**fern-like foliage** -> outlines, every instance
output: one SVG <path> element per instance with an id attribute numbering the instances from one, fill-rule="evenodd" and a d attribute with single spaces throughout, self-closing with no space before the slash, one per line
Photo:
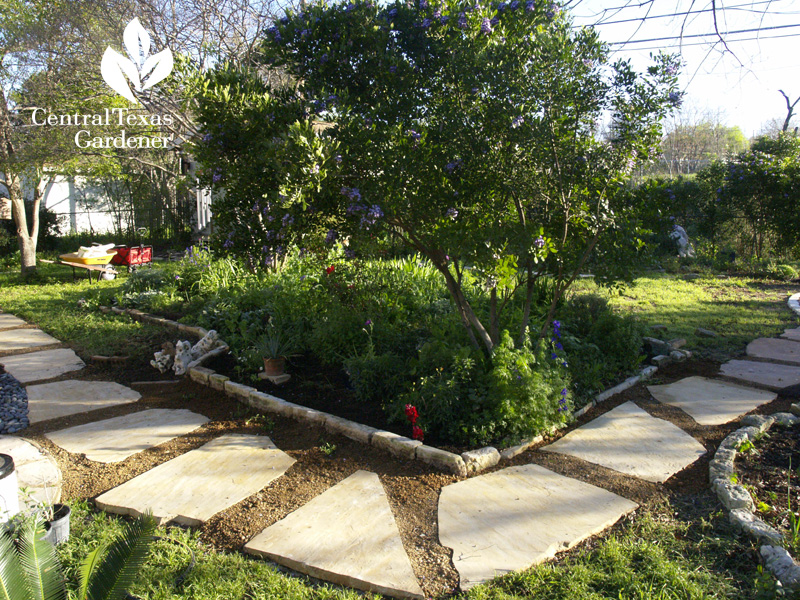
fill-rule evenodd
<path id="1" fill-rule="evenodd" d="M 41 538 L 45 532 L 40 522 L 32 522 L 25 525 L 19 539 L 19 554 L 20 562 L 31 591 L 33 600 L 61 600 L 66 598 L 65 581 L 58 556 L 52 543 Z"/>
<path id="2" fill-rule="evenodd" d="M 86 557 L 81 568 L 81 583 L 77 600 L 123 600 L 126 596 L 127 590 L 135 581 L 136 576 L 144 564 L 158 523 L 151 515 L 147 514 L 126 525 L 121 535 L 112 541 L 103 544 Z"/>
<path id="3" fill-rule="evenodd" d="M 33 596 L 30 588 L 25 578 L 25 574 L 17 554 L 13 538 L 6 532 L 0 533 L 0 600 L 32 600 Z"/>

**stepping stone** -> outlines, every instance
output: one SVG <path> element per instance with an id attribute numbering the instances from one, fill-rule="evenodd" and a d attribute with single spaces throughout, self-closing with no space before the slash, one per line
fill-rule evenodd
<path id="1" fill-rule="evenodd" d="M 242 434 L 227 434 L 189 452 L 160 465 L 99 496 L 95 503 L 102 509 L 114 513 L 138 516 L 149 510 L 161 523 L 171 521 L 190 526 L 200 525 L 215 514 L 241 501 L 259 491 L 283 474 L 296 461 L 277 448 L 268 437 Z"/>
<path id="2" fill-rule="evenodd" d="M 758 361 L 732 360 L 721 366 L 720 371 L 721 375 L 745 382 L 759 385 L 776 391 L 780 391 L 785 388 L 800 384 L 800 366 L 792 366 Z"/>
<path id="3" fill-rule="evenodd" d="M 672 423 L 651 416 L 632 402 L 626 402 L 573 431 L 542 450 L 570 455 L 594 464 L 601 465 L 628 475 L 654 482 L 663 482 L 707 452 L 703 445 Z"/>
<path id="4" fill-rule="evenodd" d="M 59 501 L 61 497 L 61 472 L 53 458 L 45 454 L 34 444 L 16 436 L 2 435 L 0 439 L 0 453 L 9 455 L 13 457 L 19 488 L 26 488 L 29 494 L 19 493 L 20 508 L 26 505 L 34 506 L 38 503 L 43 504 L 51 504 Z"/>
<path id="5" fill-rule="evenodd" d="M 185 409 L 151 409 L 139 412 L 74 427 L 46 434 L 46 437 L 69 452 L 76 454 L 85 454 L 89 460 L 105 463 L 119 462 L 139 452 L 166 442 L 176 437 L 187 434 L 208 422 L 208 418 Z"/>
<path id="6" fill-rule="evenodd" d="M 776 399 L 778 394 L 730 383 L 698 376 L 692 376 L 667 385 L 647 386 L 648 391 L 659 402 L 679 408 L 688 414 L 699 424 L 708 426 L 719 425 L 731 421 L 761 405 Z"/>
<path id="7" fill-rule="evenodd" d="M 786 329 L 784 333 L 780 337 L 791 340 L 800 342 L 800 328 L 795 329 Z"/>
<path id="8" fill-rule="evenodd" d="M 38 329 L 28 329 L 15 329 L 0 331 L 0 352 L 5 352 L 57 344 L 62 342 Z"/>
<path id="9" fill-rule="evenodd" d="M 453 549 L 453 562 L 460 575 L 460 588 L 465 590 L 500 575 L 527 568 L 543 561 L 614 524 L 620 517 L 637 508 L 637 504 L 598 487 L 557 474 L 541 466 L 530 464 L 505 469 L 448 485 L 441 490 L 438 513 L 439 533 L 441 544 Z"/>
<path id="10" fill-rule="evenodd" d="M 141 397 L 139 393 L 120 384 L 112 382 L 94 381 L 67 380 L 44 384 L 27 386 L 29 416 L 30 424 L 71 415 L 138 401 Z"/>
<path id="11" fill-rule="evenodd" d="M 751 357 L 793 364 L 800 364 L 800 343 L 784 339 L 770 338 L 759 338 L 749 343 L 747 346 L 746 354 Z"/>
<path id="12" fill-rule="evenodd" d="M 0 314 L 0 329 L 5 329 L 27 325 L 25 321 L 7 313 L 2 313 L 4 314 Z"/>
<path id="13" fill-rule="evenodd" d="M 417 581 L 406 553 L 384 489 L 377 474 L 360 470 L 315 498 L 280 521 L 268 527 L 245 545 L 244 550 L 320 579 L 370 592 L 409 598 L 423 598 L 423 593 Z"/>
<path id="14" fill-rule="evenodd" d="M 5 367 L 6 371 L 19 381 L 24 384 L 34 381 L 43 380 L 54 378 L 68 372 L 79 370 L 85 367 L 85 363 L 70 349 L 57 349 L 35 352 L 14 356 L 4 357 L 0 360 Z"/>

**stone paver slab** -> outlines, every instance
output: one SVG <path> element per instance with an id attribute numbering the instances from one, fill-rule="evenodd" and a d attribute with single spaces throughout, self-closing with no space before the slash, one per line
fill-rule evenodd
<path id="1" fill-rule="evenodd" d="M 653 482 L 662 482 L 692 463 L 706 452 L 702 444 L 673 424 L 651 416 L 632 402 L 627 402 L 576 429 L 542 450 L 570 455 L 633 476 Z"/>
<path id="2" fill-rule="evenodd" d="M 790 340 L 774 338 L 761 338 L 751 341 L 747 346 L 746 354 L 750 357 L 795 364 L 800 364 L 800 343 Z"/>
<path id="3" fill-rule="evenodd" d="M 665 385 L 647 386 L 650 393 L 659 402 L 679 408 L 691 416 L 697 423 L 708 426 L 719 425 L 731 421 L 761 405 L 776 399 L 778 394 L 730 383 L 698 376 L 693 376 Z"/>
<path id="4" fill-rule="evenodd" d="M 10 314 L 4 313 L 0 315 L 0 329 L 4 329 L 23 326 L 28 324 L 23 320 Z"/>
<path id="5" fill-rule="evenodd" d="M 26 328 L 28 329 L 15 329 L 0 331 L 0 352 L 19 350 L 62 343 L 60 341 L 38 329 Z"/>
<path id="6" fill-rule="evenodd" d="M 246 552 L 266 557 L 296 570 L 327 581 L 368 591 L 394 596 L 421 598 L 423 594 L 414 575 L 383 487 L 377 475 L 366 471 L 358 471 L 276 523 L 268 527 L 244 546 Z"/>
<path id="7" fill-rule="evenodd" d="M 242 434 L 226 434 L 209 443 L 160 465 L 99 496 L 95 502 L 101 509 L 116 513 L 138 516 L 149 510 L 161 522 L 172 521 L 191 526 L 199 525 L 215 514 L 237 503 L 262 489 L 285 472 L 296 461 L 277 448 L 268 437 Z"/>
<path id="8" fill-rule="evenodd" d="M 777 391 L 792 386 L 800 384 L 800 366 L 793 366 L 759 361 L 731 360 L 721 366 L 720 371 L 721 375 L 744 382 L 759 385 Z"/>
<path id="9" fill-rule="evenodd" d="M 30 423 L 34 423 L 75 414 L 138 401 L 141 396 L 138 392 L 120 384 L 112 382 L 94 381 L 67 380 L 44 384 L 27 386 L 29 414 Z"/>
<path id="10" fill-rule="evenodd" d="M 24 384 L 34 381 L 44 380 L 54 378 L 69 372 L 79 370 L 85 367 L 85 363 L 70 349 L 55 349 L 13 356 L 3 357 L 0 361 L 5 367 L 6 371 L 19 381 Z"/>
<path id="11" fill-rule="evenodd" d="M 61 472 L 53 458 L 43 453 L 38 447 L 24 439 L 15 436 L 3 435 L 0 438 L 0 453 L 9 455 L 13 457 L 19 488 L 26 488 L 30 497 L 21 492 L 19 496 L 20 506 L 29 505 L 37 503 L 50 504 L 60 501 L 61 493 Z"/>
<path id="12" fill-rule="evenodd" d="M 800 342 L 800 328 L 795 329 L 786 329 L 784 333 L 780 337 L 791 340 Z"/>
<path id="13" fill-rule="evenodd" d="M 438 513 L 440 542 L 453 550 L 453 562 L 460 575 L 462 591 L 497 576 L 523 569 L 549 558 L 610 526 L 622 516 L 637 508 L 637 504 L 600 488 L 555 473 L 540 466 L 532 464 L 505 469 L 448 485 L 441 490 Z"/>
<path id="14" fill-rule="evenodd" d="M 45 434 L 51 441 L 68 451 L 77 454 L 85 454 L 89 460 L 106 463 L 122 461 L 136 453 L 166 442 L 176 437 L 187 434 L 208 422 L 208 418 L 185 409 L 152 409 L 143 411 Z"/>

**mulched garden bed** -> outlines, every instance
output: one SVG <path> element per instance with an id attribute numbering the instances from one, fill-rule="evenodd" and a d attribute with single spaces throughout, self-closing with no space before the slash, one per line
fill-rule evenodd
<path id="1" fill-rule="evenodd" d="M 796 557 L 800 548 L 800 538 L 793 541 L 792 526 L 792 519 L 789 512 L 789 501 L 791 501 L 791 509 L 797 517 L 800 512 L 800 424 L 787 428 L 774 425 L 760 440 L 756 441 L 753 449 L 740 451 L 737 455 L 736 464 L 736 472 L 741 482 L 750 490 L 755 502 L 758 516 L 781 532 L 788 543 L 787 549 Z"/>

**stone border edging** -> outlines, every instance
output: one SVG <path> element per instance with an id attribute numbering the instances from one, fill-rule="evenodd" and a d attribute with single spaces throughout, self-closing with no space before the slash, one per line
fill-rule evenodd
<path id="1" fill-rule="evenodd" d="M 795 588 L 800 586 L 800 567 L 782 545 L 784 539 L 781 533 L 755 515 L 755 506 L 751 495 L 743 485 L 735 481 L 734 461 L 738 452 L 738 447 L 745 441 L 755 441 L 757 437 L 769 430 L 774 423 L 788 427 L 800 422 L 800 404 L 793 404 L 792 413 L 777 413 L 769 416 L 753 415 L 746 416 L 740 421 L 744 426 L 731 433 L 722 441 L 709 465 L 709 478 L 711 485 L 720 501 L 729 511 L 729 518 L 734 527 L 745 532 L 761 545 L 759 551 L 766 567 L 778 580 L 785 587 Z"/>
<path id="2" fill-rule="evenodd" d="M 800 316 L 800 292 L 795 294 L 794 294 L 788 298 L 788 305 L 791 310 L 798 316 Z"/>
<path id="3" fill-rule="evenodd" d="M 495 447 L 489 446 L 465 452 L 460 455 L 427 445 L 419 441 L 387 431 L 381 430 L 286 401 L 248 386 L 233 381 L 229 378 L 199 365 L 196 361 L 187 367 L 187 373 L 192 381 L 219 391 L 255 409 L 320 425 L 332 432 L 340 434 L 356 441 L 382 449 L 400 458 L 419 460 L 436 468 L 451 472 L 462 477 L 482 471 L 498 464 L 501 459 L 509 460 L 568 425 L 563 423 L 551 428 L 546 432 L 500 452 Z M 100 306 L 102 313 L 128 314 L 133 319 L 173 328 L 203 338 L 208 331 L 201 327 L 193 327 L 160 317 L 153 316 L 136 309 Z M 650 377 L 659 369 L 656 365 L 643 368 L 640 373 L 601 393 L 589 403 L 574 413 L 573 417 L 578 418 L 596 405 Z M 210 358 L 228 350 L 228 346 L 224 345 L 203 356 L 200 360 Z"/>

